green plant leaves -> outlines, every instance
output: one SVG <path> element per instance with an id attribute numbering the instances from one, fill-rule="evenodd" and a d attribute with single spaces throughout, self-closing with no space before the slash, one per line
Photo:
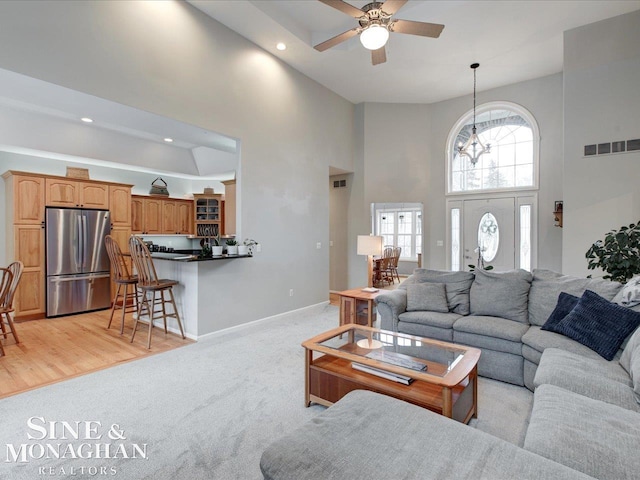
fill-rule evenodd
<path id="1" fill-rule="evenodd" d="M 599 268 L 608 274 L 602 278 L 610 279 L 624 283 L 636 274 L 640 272 L 640 222 L 628 226 L 624 226 L 617 230 L 612 230 L 605 235 L 604 241 L 600 240 L 596 241 L 588 250 L 585 255 L 588 261 L 587 268 L 591 270 Z"/>

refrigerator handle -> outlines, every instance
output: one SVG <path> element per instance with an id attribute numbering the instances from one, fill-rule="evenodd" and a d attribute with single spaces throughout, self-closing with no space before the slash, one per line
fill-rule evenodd
<path id="1" fill-rule="evenodd" d="M 83 241 L 82 256 L 83 262 L 83 266 L 82 264 L 83 270 L 87 268 L 86 262 L 87 264 L 86 252 L 88 251 L 87 244 L 88 233 L 87 230 L 87 219 L 86 215 L 82 214 L 83 230 L 83 235 L 82 237 Z"/>
<path id="2" fill-rule="evenodd" d="M 76 268 L 79 270 L 82 266 L 82 254 L 83 256 L 82 247 L 82 217 L 77 215 L 76 220 L 77 234 L 78 236 L 77 247 L 75 250 L 75 257 Z"/>

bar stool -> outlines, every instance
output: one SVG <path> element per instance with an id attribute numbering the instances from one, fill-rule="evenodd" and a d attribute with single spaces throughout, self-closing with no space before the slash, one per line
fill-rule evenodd
<path id="1" fill-rule="evenodd" d="M 16 343 L 20 343 L 16 332 L 15 327 L 10 314 L 14 310 L 12 306 L 13 298 L 23 270 L 23 264 L 20 262 L 14 262 L 7 268 L 0 268 L 0 325 L 4 339 L 6 339 L 8 334 L 6 327 L 8 325 L 15 339 Z M 0 342 L 0 354 L 5 355 L 5 351 L 2 342 Z"/>
<path id="2" fill-rule="evenodd" d="M 106 329 L 110 329 L 115 312 L 118 307 L 118 299 L 122 296 L 122 305 L 120 308 L 122 311 L 120 334 L 124 334 L 125 315 L 127 312 L 127 308 L 129 297 L 129 287 L 133 286 L 133 308 L 128 312 L 137 312 L 138 308 L 138 291 L 137 287 L 138 281 L 138 277 L 130 273 L 127 263 L 117 242 L 110 234 L 105 237 L 105 246 L 110 260 L 113 276 L 113 281 L 117 286 L 115 295 L 112 306 L 110 318 Z M 120 292 L 123 287 L 123 293 Z"/>
<path id="3" fill-rule="evenodd" d="M 138 276 L 138 285 L 142 292 L 142 298 L 139 302 L 131 340 L 133 342 L 142 311 L 145 306 L 149 318 L 148 341 L 147 349 L 151 346 L 151 336 L 153 325 L 153 320 L 157 318 L 163 318 L 165 334 L 167 333 L 167 318 L 176 318 L 183 340 L 185 337 L 183 329 L 175 302 L 172 287 L 180 282 L 175 280 L 165 279 L 158 279 L 151 254 L 141 238 L 136 236 L 132 236 L 129 241 L 130 251 Z M 169 302 L 173 308 L 173 314 L 167 313 L 165 306 Z M 165 292 L 169 293 L 169 299 L 165 299 Z M 155 309 L 156 305 L 160 305 L 160 310 Z M 156 313 L 161 315 L 156 317 Z"/>

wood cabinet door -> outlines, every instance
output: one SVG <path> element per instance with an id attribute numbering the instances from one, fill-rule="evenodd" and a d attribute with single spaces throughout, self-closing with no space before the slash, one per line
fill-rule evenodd
<path id="1" fill-rule="evenodd" d="M 46 205 L 51 206 L 78 207 L 80 206 L 80 199 L 79 186 L 78 182 L 60 179 L 46 178 L 45 183 L 46 188 L 45 195 Z"/>
<path id="2" fill-rule="evenodd" d="M 111 219 L 111 222 L 114 228 L 119 227 L 127 227 L 131 225 L 132 219 L 132 210 L 131 187 L 111 185 L 109 188 L 109 207 Z"/>
<path id="3" fill-rule="evenodd" d="M 172 201 L 164 200 L 162 203 L 162 233 L 172 234 L 176 234 L 177 232 L 176 205 L 176 201 Z"/>
<path id="4" fill-rule="evenodd" d="M 131 230 L 133 234 L 138 234 L 143 232 L 144 222 L 144 199 L 137 197 L 132 196 L 130 209 L 131 213 Z"/>
<path id="5" fill-rule="evenodd" d="M 13 224 L 36 224 L 40 225 L 44 221 L 45 201 L 45 179 L 40 177 L 24 176 L 17 175 L 13 177 L 13 209 L 14 213 L 13 220 Z"/>
<path id="6" fill-rule="evenodd" d="M 176 216 L 177 220 L 177 229 L 178 233 L 183 234 L 192 234 L 194 230 L 193 213 L 193 203 L 189 201 L 179 201 L 181 202 L 176 202 L 177 212 Z"/>
<path id="7" fill-rule="evenodd" d="M 15 302 L 16 317 L 41 313 L 45 312 L 45 299 L 44 228 L 40 225 L 15 225 L 14 230 L 14 258 L 23 262 L 24 270 L 16 293 Z"/>
<path id="8" fill-rule="evenodd" d="M 143 206 L 144 211 L 143 218 L 143 233 L 150 234 L 158 234 L 162 233 L 162 200 L 156 199 L 143 199 Z"/>
<path id="9" fill-rule="evenodd" d="M 80 182 L 78 187 L 80 192 L 79 201 L 80 206 L 86 208 L 105 209 L 109 209 L 109 190 L 108 185 L 97 183 L 86 183 Z"/>

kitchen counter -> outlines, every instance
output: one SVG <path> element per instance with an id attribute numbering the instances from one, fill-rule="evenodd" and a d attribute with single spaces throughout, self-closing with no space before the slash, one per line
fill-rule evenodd
<path id="1" fill-rule="evenodd" d="M 190 254 L 171 252 L 151 252 L 151 258 L 158 259 L 182 262 L 204 262 L 218 260 L 227 260 L 241 258 L 250 258 L 252 255 L 229 255 L 202 257 L 194 254 Z"/>

